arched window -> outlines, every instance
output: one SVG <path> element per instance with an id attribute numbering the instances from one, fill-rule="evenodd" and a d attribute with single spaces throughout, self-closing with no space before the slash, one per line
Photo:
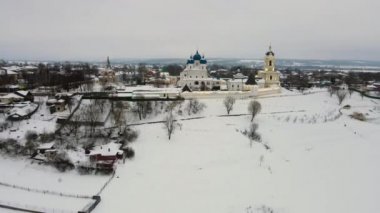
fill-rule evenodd
<path id="1" fill-rule="evenodd" d="M 197 81 L 194 82 L 195 85 L 199 85 L 199 82 Z"/>
<path id="2" fill-rule="evenodd" d="M 272 61 L 270 59 L 269 64 L 269 66 L 272 66 Z"/>
<path id="3" fill-rule="evenodd" d="M 270 80 L 272 80 L 272 76 L 270 76 Z"/>

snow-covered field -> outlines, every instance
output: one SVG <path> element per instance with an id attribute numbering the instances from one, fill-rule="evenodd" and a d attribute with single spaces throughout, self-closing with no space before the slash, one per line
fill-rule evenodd
<path id="1" fill-rule="evenodd" d="M 53 167 L 44 165 L 40 165 L 34 161 L 27 159 L 18 159 L 6 157 L 0 157 L 0 168 L 2 172 L 0 176 L 0 183 L 12 184 L 17 186 L 30 188 L 30 191 L 12 188 L 0 185 L 0 204 L 4 204 L 24 208 L 34 209 L 39 211 L 56 212 L 76 212 L 84 207 L 89 203 L 94 202 L 90 199 L 76 198 L 34 192 L 33 189 L 42 190 L 46 190 L 54 192 L 75 195 L 80 195 L 92 196 L 96 194 L 104 183 L 108 180 L 109 176 L 97 175 L 99 176 L 89 175 L 79 175 L 76 171 L 72 171 L 63 173 Z M 0 208 L 0 213 L 4 210 Z"/>
<path id="2" fill-rule="evenodd" d="M 161 124 L 138 126 L 140 136 L 134 146 L 136 158 L 117 170 L 118 176 L 102 194 L 102 202 L 94 212 L 133 212 L 137 213 L 152 212 L 219 212 L 263 212 L 269 208 L 276 212 L 317 212 L 376 212 L 380 210 L 380 205 L 378 201 L 380 173 L 377 168 L 380 157 L 378 137 L 380 136 L 379 125 L 371 122 L 363 122 L 351 119 L 343 109 L 343 116 L 331 120 L 323 118 L 335 115 L 339 108 L 336 97 L 331 98 L 326 92 L 307 95 L 275 97 L 259 99 L 263 107 L 262 113 L 254 120 L 259 124 L 259 131 L 264 142 L 270 146 L 272 150 L 267 150 L 257 142 L 250 148 L 248 139 L 238 131 L 248 128 L 250 116 L 220 117 L 216 115 L 226 114 L 220 100 L 202 100 L 208 107 L 204 113 L 205 119 L 182 121 L 182 130 L 177 130 L 169 142 Z M 374 110 L 380 102 L 361 98 L 355 94 L 343 103 L 352 105 L 354 110 L 366 113 L 375 120 L 379 120 L 380 112 Z M 238 100 L 232 114 L 246 113 L 248 100 Z M 314 122 L 313 117 L 319 118 Z"/>
<path id="3" fill-rule="evenodd" d="M 132 145 L 136 153 L 134 159 L 118 166 L 115 177 L 101 195 L 102 201 L 94 212 L 129 212 L 138 213 L 155 212 L 176 213 L 180 212 L 213 213 L 235 212 L 242 213 L 265 212 L 269 209 L 276 213 L 365 212 L 378 212 L 380 208 L 378 197 L 380 190 L 378 164 L 380 158 L 379 145 L 380 127 L 380 100 L 363 99 L 355 93 L 341 104 L 353 106 L 348 110 L 342 109 L 340 114 L 337 98 L 329 96 L 328 92 L 320 91 L 304 95 L 283 90 L 282 94 L 258 99 L 262 105 L 262 111 L 254 120 L 259 126 L 258 131 L 261 135 L 263 143 L 269 145 L 269 151 L 260 143 L 254 143 L 250 148 L 250 141 L 240 132 L 249 128 L 250 120 L 249 115 L 219 117 L 226 114 L 221 99 L 200 100 L 208 106 L 202 114 L 206 118 L 180 121 L 183 127 L 177 129 L 169 142 L 163 123 L 134 126 L 140 134 L 137 140 Z M 107 180 L 109 176 L 80 175 L 75 171 L 61 173 L 52 168 L 41 165 L 31 164 L 29 160 L 18 160 L 0 157 L 0 181 L 27 187 L 88 195 L 94 195 Z M 28 192 L 0 187 L 0 201 L 33 204 L 41 207 L 62 209 L 83 207 L 81 200 L 75 200 L 70 207 L 67 198 L 51 197 L 44 199 L 41 194 L 30 195 Z M 231 115 L 247 113 L 248 100 L 237 100 Z M 348 116 L 354 111 L 365 113 L 369 121 L 363 122 L 352 119 Z"/>

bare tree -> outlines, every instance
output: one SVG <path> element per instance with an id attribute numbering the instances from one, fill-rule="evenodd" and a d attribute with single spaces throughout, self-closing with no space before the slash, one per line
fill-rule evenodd
<path id="1" fill-rule="evenodd" d="M 88 104 L 83 113 L 83 119 L 88 123 L 90 130 L 90 136 L 92 136 L 95 131 L 96 126 L 99 118 L 100 116 L 100 111 L 98 107 L 93 103 L 89 104 L 89 106 Z"/>
<path id="2" fill-rule="evenodd" d="M 223 103 L 227 111 L 228 115 L 231 113 L 229 112 L 233 110 L 233 106 L 235 103 L 236 99 L 232 96 L 228 96 L 224 99 Z"/>
<path id="3" fill-rule="evenodd" d="M 167 131 L 168 137 L 170 141 L 171 137 L 171 136 L 174 132 L 176 128 L 176 123 L 175 125 L 176 120 L 174 115 L 173 114 L 171 110 L 165 118 L 164 122 L 165 128 Z"/>
<path id="4" fill-rule="evenodd" d="M 179 101 L 171 101 L 166 103 L 166 105 L 161 106 L 161 108 L 162 110 L 164 106 L 165 107 L 165 111 L 168 112 L 173 111 L 171 112 L 179 110 L 182 106 L 182 102 L 184 101 L 181 100 Z"/>
<path id="5" fill-rule="evenodd" d="M 351 99 L 351 97 L 354 91 L 353 89 L 349 89 L 348 91 L 349 93 Z"/>
<path id="6" fill-rule="evenodd" d="M 66 103 L 70 113 L 72 112 L 72 109 L 74 105 L 74 99 L 72 97 L 68 97 L 66 100 Z"/>
<path id="7" fill-rule="evenodd" d="M 142 118 L 146 118 L 147 115 L 153 111 L 152 107 L 152 103 L 149 101 L 136 101 L 133 106 L 133 112 L 137 113 L 139 117 L 140 120 L 142 120 Z"/>
<path id="8" fill-rule="evenodd" d="M 189 100 L 186 106 L 186 110 L 188 113 L 188 115 L 200 113 L 202 111 L 203 111 L 206 106 L 205 104 L 198 101 L 198 99 L 192 99 L 190 100 Z"/>
<path id="9" fill-rule="evenodd" d="M 255 117 L 261 110 L 261 105 L 258 101 L 254 100 L 252 100 L 251 102 L 250 100 L 248 107 L 248 111 L 251 115 L 252 116 L 251 119 L 251 123 Z"/>
<path id="10" fill-rule="evenodd" d="M 330 97 L 332 97 L 334 93 L 335 95 L 337 91 L 337 90 L 335 86 L 330 86 L 328 89 L 328 91 L 330 95 Z"/>
<path id="11" fill-rule="evenodd" d="M 242 134 L 246 136 L 247 136 L 250 141 L 250 147 L 252 147 L 253 141 L 261 142 L 261 137 L 259 133 L 257 133 L 258 126 L 259 125 L 255 123 L 251 123 L 248 130 L 246 130 L 242 131 Z M 265 148 L 269 149 L 269 146 L 268 146 L 264 144 Z"/>
<path id="12" fill-rule="evenodd" d="M 342 89 L 343 90 L 338 90 L 336 94 L 338 99 L 339 105 L 341 105 L 344 100 L 345 99 L 347 95 L 347 91 Z"/>
<path id="13" fill-rule="evenodd" d="M 105 91 L 108 85 L 108 79 L 107 81 L 106 77 L 99 79 L 99 82 L 101 91 Z"/>
<path id="14" fill-rule="evenodd" d="M 144 108 L 144 104 L 143 101 L 138 101 L 134 103 L 133 108 L 133 112 L 137 113 L 139 117 L 140 120 L 142 120 L 142 116 Z"/>
<path id="15" fill-rule="evenodd" d="M 110 112 L 112 112 L 112 116 L 115 126 L 117 126 L 119 128 L 119 132 L 121 132 L 124 123 L 124 126 L 126 123 L 125 108 L 129 108 L 124 106 L 123 102 L 119 101 L 117 101 L 114 105 L 114 109 Z"/>
<path id="16" fill-rule="evenodd" d="M 102 114 L 104 111 L 107 100 L 103 99 L 95 99 L 92 104 L 96 105 L 99 109 Z"/>
<path id="17" fill-rule="evenodd" d="M 81 112 L 77 112 L 72 116 L 70 120 L 65 127 L 67 128 L 70 134 L 74 134 L 73 135 L 76 140 L 77 143 L 78 141 L 78 131 L 82 125 L 82 121 L 83 117 Z"/>

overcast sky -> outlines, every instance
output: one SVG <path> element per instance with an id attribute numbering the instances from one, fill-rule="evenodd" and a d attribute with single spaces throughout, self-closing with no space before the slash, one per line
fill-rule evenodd
<path id="1" fill-rule="evenodd" d="M 279 58 L 300 59 L 357 59 L 380 60 L 380 0 L 374 0 L 186 0 L 34 0 L 0 0 L 0 58 L 11 59 L 94 60 L 104 60 L 108 54 L 111 58 L 186 58 L 197 49 L 208 57 L 261 58 L 271 42 L 275 52 Z"/>

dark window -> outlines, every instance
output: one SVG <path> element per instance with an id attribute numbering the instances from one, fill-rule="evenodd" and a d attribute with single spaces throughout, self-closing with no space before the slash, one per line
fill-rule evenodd
<path id="1" fill-rule="evenodd" d="M 269 64 L 269 66 L 272 66 L 272 61 L 270 59 Z"/>

